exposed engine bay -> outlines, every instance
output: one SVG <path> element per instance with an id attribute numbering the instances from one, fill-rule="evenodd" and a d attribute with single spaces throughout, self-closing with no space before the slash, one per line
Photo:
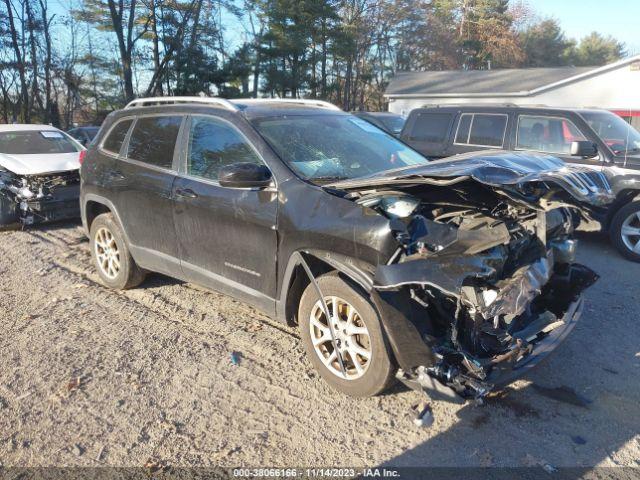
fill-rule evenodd
<path id="1" fill-rule="evenodd" d="M 576 241 L 571 238 L 576 225 L 592 211 L 612 199 L 606 180 L 600 173 L 572 173 L 557 182 L 546 173 L 518 182 L 496 183 L 468 175 L 445 179 L 424 175 L 373 181 L 369 180 L 334 186 L 349 187 L 347 197 L 386 216 L 399 248 L 386 265 L 377 265 L 371 297 L 381 315 L 385 329 L 395 331 L 390 340 L 400 366 L 398 377 L 410 386 L 417 386 L 440 398 L 449 397 L 453 391 L 463 398 L 482 398 L 497 384 L 506 383 L 517 375 L 539 344 L 547 343 L 544 350 L 571 330 L 580 312 L 580 294 L 597 280 L 597 275 L 587 267 L 575 263 Z"/>
<path id="2" fill-rule="evenodd" d="M 79 217 L 79 196 L 80 180 L 79 171 L 75 170 L 57 173 L 37 175 L 18 175 L 0 167 L 0 225 L 17 224 L 28 225 L 59 220 L 69 218 Z"/>

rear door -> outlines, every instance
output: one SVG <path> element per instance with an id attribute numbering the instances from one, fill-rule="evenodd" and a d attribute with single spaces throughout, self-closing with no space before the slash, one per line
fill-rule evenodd
<path id="1" fill-rule="evenodd" d="M 575 141 L 584 141 L 588 138 L 575 124 L 572 120 L 561 115 L 547 115 L 536 113 L 520 113 L 518 117 L 515 131 L 514 150 L 538 152 L 555 156 L 567 162 L 585 165 L 597 168 L 602 168 L 602 159 L 598 156 L 586 159 L 581 157 L 571 155 L 571 144 Z"/>
<path id="2" fill-rule="evenodd" d="M 276 223 L 277 207 L 277 193 L 274 187 L 264 190 L 222 187 L 217 180 L 221 166 L 243 162 L 266 164 L 241 130 L 232 123 L 218 116 L 196 115 L 190 117 L 188 129 L 183 136 L 183 159 L 180 174 L 174 183 L 173 194 L 175 199 L 174 220 L 180 251 L 183 272 L 186 278 L 240 298 L 268 311 L 274 308 L 277 241 Z"/>
<path id="3" fill-rule="evenodd" d="M 180 273 L 179 255 L 173 221 L 173 210 L 172 189 L 176 174 L 176 167 L 179 156 L 176 152 L 176 143 L 185 115 L 157 115 L 138 116 L 128 137 L 125 156 L 115 161 L 108 175 L 108 179 L 117 210 L 129 240 L 131 249 L 135 259 L 144 267 L 168 274 Z"/>
<path id="4" fill-rule="evenodd" d="M 509 119 L 509 115 L 505 113 L 466 112 L 460 114 L 456 120 L 452 144 L 448 152 L 451 155 L 477 151 L 501 149 L 506 148 Z"/>

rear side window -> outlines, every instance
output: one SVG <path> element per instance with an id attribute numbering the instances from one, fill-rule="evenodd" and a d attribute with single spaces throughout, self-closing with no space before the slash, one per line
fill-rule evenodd
<path id="1" fill-rule="evenodd" d="M 187 174 L 213 180 L 218 180 L 218 174 L 221 167 L 236 163 L 250 163 L 263 165 L 262 161 L 242 134 L 231 125 L 223 121 L 208 117 L 193 117 L 189 137 L 189 150 L 187 162 Z"/>
<path id="2" fill-rule="evenodd" d="M 508 116 L 501 114 L 463 114 L 460 119 L 456 134 L 455 143 L 463 145 L 495 147 L 503 147 L 507 124 Z"/>
<path id="3" fill-rule="evenodd" d="M 172 169 L 173 158 L 175 146 L 182 120 L 182 116 L 156 116 L 154 117 L 141 117 L 137 120 L 130 138 L 127 157 L 134 160 L 158 167 Z"/>
<path id="4" fill-rule="evenodd" d="M 571 154 L 571 142 L 587 140 L 576 126 L 569 119 L 557 117 L 533 116 L 526 116 L 524 115 L 519 117 L 517 135 L 517 149 L 532 150 L 549 153 L 564 154 Z"/>
<path id="5" fill-rule="evenodd" d="M 452 118 L 452 114 L 440 113 L 419 113 L 416 118 L 413 124 L 410 139 L 413 140 L 432 143 L 443 143 L 447 137 L 450 123 Z"/>
<path id="6" fill-rule="evenodd" d="M 112 129 L 105 140 L 103 144 L 103 149 L 108 151 L 112 153 L 119 154 L 127 133 L 132 123 L 132 120 L 125 120 L 116 124 Z"/>

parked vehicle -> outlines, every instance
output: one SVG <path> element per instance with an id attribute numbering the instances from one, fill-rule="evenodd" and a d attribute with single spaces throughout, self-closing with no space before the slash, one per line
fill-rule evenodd
<path id="1" fill-rule="evenodd" d="M 457 395 L 481 398 L 497 383 L 504 383 L 527 371 L 557 345 L 576 324 L 581 310 L 581 292 L 597 278 L 588 268 L 574 263 L 573 211 L 586 215 L 612 197 L 602 173 L 525 153 L 481 154 L 432 163 L 387 133 L 329 104 L 308 100 L 226 100 L 211 98 L 169 97 L 137 100 L 108 117 L 82 164 L 81 216 L 100 279 L 108 287 L 121 289 L 139 286 L 148 271 L 159 272 L 234 296 L 291 325 L 298 325 L 310 361 L 330 385 L 350 395 L 363 396 L 381 393 L 397 378 L 414 387 L 451 399 Z"/>
<path id="2" fill-rule="evenodd" d="M 497 106 L 466 105 L 416 109 L 411 112 L 401 135 L 401 139 L 429 158 L 435 159 L 473 151 L 491 150 L 496 148 L 524 152 L 540 152 L 556 156 L 569 163 L 581 165 L 606 173 L 617 199 L 596 218 L 600 229 L 609 232 L 613 245 L 628 259 L 640 262 L 640 133 L 618 116 L 608 111 L 593 109 L 567 109 L 540 107 Z"/>
<path id="3" fill-rule="evenodd" d="M 84 149 L 80 144 L 62 131 L 47 125 L 14 125 L 0 125 L 0 226 L 15 225 L 27 225 L 69 218 L 79 218 L 79 162 Z"/>
<path id="4" fill-rule="evenodd" d="M 82 127 L 77 127 L 72 129 L 67 132 L 74 138 L 84 146 L 88 146 L 97 134 L 100 128 L 99 126 L 86 126 Z"/>
<path id="5" fill-rule="evenodd" d="M 405 117 L 400 115 L 388 112 L 351 112 L 356 116 L 365 120 L 383 130 L 397 137 L 399 137 L 405 122 Z"/>

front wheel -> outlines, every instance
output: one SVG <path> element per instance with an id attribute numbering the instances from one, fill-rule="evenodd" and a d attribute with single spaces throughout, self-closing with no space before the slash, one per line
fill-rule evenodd
<path id="1" fill-rule="evenodd" d="M 636 201 L 626 205 L 617 212 L 613 218 L 610 230 L 610 234 L 613 245 L 617 248 L 620 253 L 628 259 L 636 262 L 640 262 L 640 201 Z"/>
<path id="2" fill-rule="evenodd" d="M 359 397 L 373 396 L 386 390 L 394 381 L 394 367 L 389 348 L 385 339 L 377 313 L 365 295 L 346 282 L 333 272 L 317 278 L 317 282 L 323 294 L 331 317 L 326 316 L 321 302 L 312 284 L 305 289 L 300 302 L 298 315 L 302 341 L 308 357 L 325 381 L 338 390 L 349 395 Z M 335 347 L 332 339 L 331 326 L 335 336 Z"/>

